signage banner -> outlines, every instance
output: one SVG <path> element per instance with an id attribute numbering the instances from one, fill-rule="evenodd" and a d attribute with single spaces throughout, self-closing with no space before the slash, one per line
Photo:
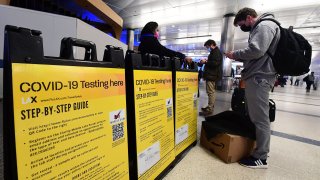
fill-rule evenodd
<path id="1" fill-rule="evenodd" d="M 125 88 L 125 70 L 101 67 L 88 67 L 53 65 L 12 63 L 13 98 L 14 104 L 14 122 L 18 179 L 129 179 L 128 158 L 126 109 Z"/>
<path id="2" fill-rule="evenodd" d="M 197 95 L 198 91 L 198 72 L 184 72 L 176 71 L 176 85 L 175 94 L 176 92 L 175 107 L 176 112 L 175 115 L 175 154 L 178 155 L 189 146 L 196 141 L 197 137 L 197 123 L 198 101 Z"/>
<path id="3" fill-rule="evenodd" d="M 174 148 L 174 134 L 173 113 L 172 78 L 172 72 L 164 71 L 140 70 L 134 70 L 134 87 L 136 130 L 137 157 L 138 167 L 138 175 L 139 179 L 154 179 L 175 159 Z"/>

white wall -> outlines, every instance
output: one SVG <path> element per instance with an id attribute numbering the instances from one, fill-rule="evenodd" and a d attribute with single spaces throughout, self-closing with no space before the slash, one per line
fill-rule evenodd
<path id="1" fill-rule="evenodd" d="M 43 31 L 42 32 L 44 51 L 45 56 L 59 56 L 61 39 L 64 37 L 76 37 L 76 18 L 71 18 L 63 16 L 40 12 L 26 9 L 0 5 L 0 59 L 3 59 L 3 53 L 4 31 L 5 25 L 10 25 Z"/>
<path id="2" fill-rule="evenodd" d="M 47 13 L 19 8 L 8 6 L 0 5 L 0 60 L 4 59 L 3 58 L 4 38 L 4 31 L 5 25 L 11 25 L 33 29 L 42 31 L 44 54 L 46 56 L 53 56 L 58 57 L 60 53 L 60 49 L 61 39 L 64 37 L 75 37 L 81 39 L 93 41 L 97 47 L 97 58 L 102 61 L 104 49 L 106 44 L 123 47 L 125 53 L 127 49 L 127 45 L 110 36 L 99 30 L 75 18 L 68 17 Z M 3 98 L 3 69 L 0 69 L 0 98 Z M 76 58 L 85 56 L 80 53 L 85 51 L 79 51 L 75 54 Z"/>
<path id="3" fill-rule="evenodd" d="M 124 49 L 124 55 L 127 50 L 127 45 L 116 39 L 95 28 L 90 25 L 87 24 L 80 20 L 77 20 L 77 38 L 91 41 L 95 43 L 96 44 L 97 52 L 97 59 L 101 61 L 102 61 L 105 48 L 106 45 L 112 45 L 118 47 L 122 47 L 123 51 Z M 83 51 L 77 50 L 76 57 L 77 58 L 83 58 L 84 56 L 84 49 Z"/>
<path id="4" fill-rule="evenodd" d="M 59 56 L 60 52 L 60 43 L 62 38 L 66 36 L 76 37 L 76 19 L 48 13 L 44 13 L 36 11 L 13 7 L 8 6 L 0 5 L 0 59 L 3 60 L 4 37 L 4 33 L 5 25 L 11 25 L 33 29 L 42 31 L 44 54 L 47 56 Z M 0 98 L 3 98 L 3 75 L 4 74 L 0 73 Z"/>

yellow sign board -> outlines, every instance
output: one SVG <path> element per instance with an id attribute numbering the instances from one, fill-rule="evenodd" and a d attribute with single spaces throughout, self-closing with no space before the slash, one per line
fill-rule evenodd
<path id="1" fill-rule="evenodd" d="M 175 93 L 176 91 L 175 107 L 176 111 L 175 116 L 175 154 L 178 155 L 189 146 L 196 141 L 197 137 L 197 118 L 198 102 L 197 98 L 198 88 L 198 72 L 182 72 L 176 71 L 176 86 Z"/>
<path id="2" fill-rule="evenodd" d="M 18 179 L 90 179 L 129 179 L 128 168 L 127 126 L 126 117 L 125 82 L 125 69 L 117 69 L 97 67 L 86 67 L 53 65 L 25 64 L 13 63 L 12 68 L 15 137 Z"/>
<path id="3" fill-rule="evenodd" d="M 174 134 L 173 111 L 172 84 L 172 72 L 164 71 L 138 70 L 134 70 L 134 87 L 136 123 L 136 137 L 137 153 L 138 179 L 154 179 L 175 159 L 174 148 Z"/>

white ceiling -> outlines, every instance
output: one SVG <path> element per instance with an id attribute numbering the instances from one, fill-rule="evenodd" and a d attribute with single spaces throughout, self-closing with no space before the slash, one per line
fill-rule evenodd
<path id="1" fill-rule="evenodd" d="M 320 0 L 104 0 L 108 5 L 124 19 L 124 28 L 142 28 L 147 22 L 152 21 L 158 22 L 160 30 L 160 35 L 161 43 L 172 49 L 187 53 L 194 53 L 198 55 L 205 55 L 205 50 L 202 44 L 208 39 L 213 39 L 219 44 L 221 36 L 222 16 L 228 13 L 235 13 L 240 9 L 244 7 L 254 8 L 258 14 L 266 12 L 271 12 L 275 14 L 277 20 L 285 27 L 293 26 L 295 31 L 307 38 L 312 45 L 313 49 L 318 51 L 313 51 L 314 60 L 319 61 L 319 70 L 320 68 Z M 234 41 L 235 49 L 243 47 L 246 45 L 248 34 L 243 32 L 236 28 Z M 314 26 L 318 28 L 305 28 Z"/>

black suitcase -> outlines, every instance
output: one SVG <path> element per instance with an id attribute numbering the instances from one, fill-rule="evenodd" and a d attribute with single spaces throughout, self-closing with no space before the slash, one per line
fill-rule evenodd
<path id="1" fill-rule="evenodd" d="M 245 105 L 245 89 L 243 88 L 235 88 L 233 94 L 232 93 L 231 106 L 232 110 L 235 111 L 240 112 L 242 114 L 246 114 Z"/>
<path id="2" fill-rule="evenodd" d="M 231 106 L 232 110 L 235 111 L 239 112 L 242 114 L 247 115 L 246 109 L 245 98 L 245 89 L 241 88 L 235 88 L 233 94 L 232 93 Z M 276 109 L 276 105 L 274 101 L 271 99 L 269 99 L 269 116 L 270 122 L 274 122 L 275 118 Z"/>
<path id="3" fill-rule="evenodd" d="M 269 116 L 270 122 L 274 122 L 275 120 L 276 106 L 275 102 L 271 99 L 269 99 Z"/>

